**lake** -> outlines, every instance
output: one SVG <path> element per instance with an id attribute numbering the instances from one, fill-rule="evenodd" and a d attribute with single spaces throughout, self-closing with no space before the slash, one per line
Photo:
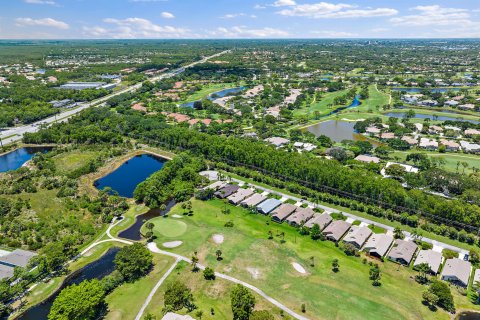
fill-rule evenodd
<path id="1" fill-rule="evenodd" d="M 358 95 L 356 95 L 352 101 L 350 105 L 338 108 L 332 111 L 325 116 L 326 117 L 340 112 L 346 109 L 357 107 L 361 105 L 360 96 Z"/>
<path id="2" fill-rule="evenodd" d="M 368 140 L 367 138 L 360 134 L 356 133 L 354 128 L 355 122 L 348 122 L 332 120 L 327 121 L 319 123 L 314 125 L 307 128 L 308 131 L 312 133 L 317 137 L 321 135 L 325 135 L 329 137 L 336 142 L 340 142 L 343 140 L 365 141 L 369 141 L 373 145 L 378 147 L 379 143 L 373 142 Z"/>
<path id="3" fill-rule="evenodd" d="M 234 94 L 243 91 L 246 87 L 244 86 L 240 86 L 242 87 L 229 88 L 218 91 L 211 94 L 206 98 L 211 101 L 212 101 L 218 98 L 221 98 L 226 96 L 230 94 Z M 182 107 L 188 107 L 193 108 L 196 101 L 192 101 L 192 102 L 185 103 L 180 105 Z M 199 101 L 201 100 L 196 100 Z"/>
<path id="4" fill-rule="evenodd" d="M 4 172 L 12 170 L 15 170 L 19 168 L 28 161 L 31 160 L 36 153 L 46 153 L 52 149 L 52 147 L 24 147 L 0 156 L 0 172 Z"/>
<path id="5" fill-rule="evenodd" d="M 419 93 L 423 91 L 421 90 L 428 90 L 434 93 L 439 93 L 437 92 L 444 93 L 448 91 L 459 91 L 462 89 L 460 88 L 403 88 L 399 87 L 397 88 L 393 88 L 390 90 L 395 91 L 403 91 L 409 93 Z"/>
<path id="6" fill-rule="evenodd" d="M 150 154 L 143 154 L 134 157 L 122 164 L 119 168 L 105 176 L 95 181 L 94 185 L 97 189 L 101 190 L 107 187 L 113 188 L 111 189 L 117 192 L 120 196 L 128 198 L 133 198 L 134 191 L 138 184 L 147 179 L 150 175 L 159 170 L 162 169 L 167 160 Z"/>
<path id="7" fill-rule="evenodd" d="M 453 121 L 457 121 L 468 122 L 476 124 L 480 123 L 479 121 L 471 120 L 460 118 L 448 116 L 442 116 L 438 115 L 435 120 L 444 121 L 449 121 L 447 120 Z M 396 118 L 402 118 L 404 117 L 406 113 L 402 112 L 396 113 L 398 112 L 390 112 L 383 115 Z M 417 112 L 414 118 L 424 119 L 428 118 L 432 120 L 434 120 L 433 115 L 424 114 L 418 113 Z"/>
<path id="8" fill-rule="evenodd" d="M 47 320 L 48 315 L 55 299 L 62 289 L 73 284 L 78 284 L 85 280 L 98 279 L 102 279 L 109 274 L 114 271 L 115 267 L 114 260 L 116 254 L 120 249 L 115 247 L 110 249 L 99 259 L 91 263 L 69 276 L 62 285 L 60 289 L 53 295 L 43 302 L 29 309 L 19 317 L 16 319 L 23 320 Z"/>
<path id="9" fill-rule="evenodd" d="M 472 311 L 465 311 L 463 312 L 462 312 L 455 317 L 455 320 L 480 320 L 480 313 Z"/>

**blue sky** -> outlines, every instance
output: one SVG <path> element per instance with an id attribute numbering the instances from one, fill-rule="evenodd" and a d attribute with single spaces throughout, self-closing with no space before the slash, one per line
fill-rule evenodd
<path id="1" fill-rule="evenodd" d="M 341 0 L 337 1 L 305 0 L 0 0 L 0 39 L 43 39 L 54 38 L 58 39 L 157 38 L 438 38 L 442 37 L 461 38 L 480 38 L 480 0 Z"/>

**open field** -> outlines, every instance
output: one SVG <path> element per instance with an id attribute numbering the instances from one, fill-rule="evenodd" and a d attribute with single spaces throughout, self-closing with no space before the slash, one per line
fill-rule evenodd
<path id="1" fill-rule="evenodd" d="M 234 286 L 231 282 L 218 278 L 213 281 L 206 281 L 203 277 L 202 272 L 191 272 L 191 266 L 182 261 L 169 276 L 156 293 L 144 313 L 150 313 L 158 317 L 162 313 L 162 309 L 164 305 L 164 293 L 169 283 L 174 282 L 184 282 L 192 291 L 197 309 L 189 314 L 196 319 L 200 319 L 195 314 L 199 311 L 203 312 L 201 319 L 205 320 L 216 319 L 232 319 L 233 316 L 231 310 L 230 293 Z M 255 310 L 269 310 L 275 317 L 275 319 L 292 319 L 288 316 L 280 317 L 280 310 L 256 294 L 254 294 L 256 299 L 256 305 Z M 181 314 L 185 314 L 186 310 L 176 312 Z M 211 309 L 214 309 L 214 315 L 211 314 Z"/>
<path id="2" fill-rule="evenodd" d="M 92 151 L 88 151 L 76 150 L 69 152 L 63 153 L 58 155 L 53 158 L 56 167 L 60 172 L 64 173 L 76 170 L 85 164 L 89 161 L 95 158 L 98 152 Z"/>
<path id="3" fill-rule="evenodd" d="M 377 86 L 373 85 L 369 85 L 369 96 L 366 100 L 362 100 L 362 104 L 359 107 L 355 108 L 361 112 L 367 112 L 370 110 L 374 111 L 374 112 L 378 110 L 384 106 L 389 104 L 390 96 L 378 90 Z"/>
<path id="4" fill-rule="evenodd" d="M 224 89 L 236 87 L 236 83 L 217 83 L 215 84 L 209 84 L 205 86 L 200 90 L 190 95 L 185 99 L 180 102 L 181 103 L 190 102 L 202 99 L 215 92 L 220 91 Z"/>
<path id="5" fill-rule="evenodd" d="M 468 162 L 468 167 L 464 168 L 461 164 L 458 167 L 458 172 L 472 173 L 474 168 L 480 169 L 480 157 L 472 154 L 456 153 L 450 152 L 452 153 L 427 152 L 423 150 L 416 150 L 416 152 L 420 152 L 425 154 L 430 157 L 440 158 L 444 160 L 445 162 L 444 168 L 449 171 L 456 172 L 457 170 L 457 163 Z M 405 151 L 396 151 L 391 154 L 392 157 L 398 157 L 401 161 L 405 162 L 406 156 L 414 151 L 407 152 Z"/>
<path id="6" fill-rule="evenodd" d="M 147 298 L 150 292 L 167 270 L 173 263 L 175 259 L 171 257 L 160 255 L 154 255 L 154 267 L 148 275 L 132 283 L 125 283 L 118 287 L 105 298 L 108 305 L 108 312 L 104 319 L 109 320 L 130 320 L 135 318 L 142 305 Z M 158 301 L 152 301 L 152 304 L 158 305 Z"/>
<path id="7" fill-rule="evenodd" d="M 168 237 L 162 234 L 162 225 L 168 225 L 163 221 L 176 219 L 159 217 L 152 220 L 157 227 L 154 232 L 157 237 L 156 242 L 160 248 L 165 241 L 180 240 L 184 243 L 171 251 L 190 256 L 196 251 L 202 264 L 213 267 L 217 271 L 231 275 L 257 286 L 295 311 L 300 312 L 300 305 L 305 302 L 307 310 L 306 316 L 313 319 L 349 319 L 352 310 L 357 310 L 358 319 L 448 319 L 448 315 L 442 311 L 432 312 L 421 304 L 421 293 L 426 289 L 413 280 L 414 272 L 410 269 L 402 267 L 390 262 L 380 263 L 382 274 L 382 287 L 373 287 L 368 277 L 369 266 L 362 263 L 361 259 L 347 256 L 331 242 L 315 242 L 299 235 L 297 230 L 284 224 L 279 225 L 270 221 L 269 217 L 251 214 L 245 209 L 228 205 L 232 213 L 225 215 L 220 212 L 224 205 L 219 199 L 206 202 L 193 200 L 193 216 L 186 216 L 181 220 L 187 224 L 187 230 L 182 236 Z M 471 308 L 475 307 L 453 290 L 458 304 Z M 286 243 L 281 244 L 278 236 L 268 241 L 268 231 L 272 231 L 275 236 L 284 232 Z M 331 261 L 336 258 L 340 262 L 340 273 L 331 272 Z M 292 265 L 296 261 L 308 271 L 306 275 L 296 272 Z M 218 245 L 212 239 L 212 235 L 222 233 L 226 241 Z M 170 216 L 174 214 L 183 215 L 180 205 L 172 209 Z M 217 261 L 215 253 L 218 248 L 223 252 L 223 261 Z M 228 220 L 234 223 L 234 228 L 223 227 Z M 315 267 L 310 266 L 310 257 L 314 257 Z"/>

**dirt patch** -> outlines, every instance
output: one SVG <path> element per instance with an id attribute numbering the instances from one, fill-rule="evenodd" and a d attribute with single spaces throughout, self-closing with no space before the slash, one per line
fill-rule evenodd
<path id="1" fill-rule="evenodd" d="M 169 248 L 174 248 L 179 246 L 183 244 L 183 242 L 181 241 L 169 241 L 171 242 L 166 242 L 162 244 L 164 247 Z"/>
<path id="2" fill-rule="evenodd" d="M 224 241 L 224 235 L 220 234 L 216 234 L 212 236 L 212 240 L 217 244 L 222 244 Z"/>
<path id="3" fill-rule="evenodd" d="M 307 273 L 304 267 L 297 263 L 298 262 L 295 262 L 291 263 L 294 269 L 298 272 L 302 274 L 306 274 Z"/>
<path id="4" fill-rule="evenodd" d="M 259 269 L 251 267 L 247 267 L 246 270 L 250 273 L 253 278 L 253 279 L 257 279 L 259 278 L 261 274 Z"/>

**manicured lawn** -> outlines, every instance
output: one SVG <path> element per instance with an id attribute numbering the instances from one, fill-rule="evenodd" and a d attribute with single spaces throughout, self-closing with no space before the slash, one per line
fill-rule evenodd
<path id="1" fill-rule="evenodd" d="M 164 237 L 171 238 L 175 238 L 183 235 L 187 230 L 187 224 L 180 220 L 169 219 L 161 217 L 157 217 L 159 218 L 154 218 L 154 222 L 155 226 L 153 230 L 154 234 L 159 234 Z"/>
<path id="2" fill-rule="evenodd" d="M 188 226 L 188 232 L 175 238 L 168 238 L 155 231 L 159 248 L 164 241 L 179 240 L 184 242 L 182 246 L 170 250 L 190 257 L 196 250 L 201 263 L 212 267 L 216 270 L 239 278 L 256 286 L 299 313 L 301 304 L 305 302 L 307 311 L 306 316 L 312 319 L 351 319 L 353 309 L 357 319 L 449 319 L 448 315 L 442 311 L 432 312 L 421 303 L 421 295 L 425 288 L 413 281 L 414 271 L 389 262 L 380 263 L 382 274 L 382 287 L 373 287 L 368 277 L 369 266 L 362 263 L 362 259 L 347 256 L 331 242 L 315 242 L 309 238 L 300 236 L 297 230 L 284 224 L 280 225 L 272 222 L 269 217 L 252 214 L 242 208 L 230 206 L 231 213 L 227 215 L 220 213 L 224 203 L 218 199 L 205 202 L 193 200 L 193 215 L 182 219 Z M 307 270 L 307 274 L 299 274 L 292 266 L 293 261 L 299 263 Z M 332 259 L 338 259 L 340 264 L 340 272 L 334 274 L 331 270 Z M 221 244 L 215 243 L 211 237 L 215 234 L 223 234 L 225 241 Z M 217 261 L 215 253 L 218 248 L 223 252 L 223 261 Z M 177 204 L 169 215 L 182 214 L 181 208 Z M 284 232 L 286 243 L 281 244 L 278 235 Z M 232 221 L 235 227 L 229 228 L 224 226 L 227 221 Z M 273 231 L 274 239 L 268 240 L 268 231 Z M 313 255 L 316 266 L 309 266 Z M 166 221 L 176 219 L 168 217 Z M 455 295 L 459 299 L 466 299 Z"/>
<path id="3" fill-rule="evenodd" d="M 117 288 L 107 296 L 106 300 L 109 312 L 104 318 L 108 320 L 118 320 L 122 319 L 127 320 L 134 319 L 152 289 L 162 277 L 175 260 L 174 258 L 162 255 L 154 255 L 154 268 L 148 275 L 132 283 L 126 283 Z M 152 304 L 157 304 L 157 301 L 152 301 Z"/>
<path id="4" fill-rule="evenodd" d="M 313 117 L 315 111 L 318 111 L 320 115 L 325 115 L 332 111 L 341 106 L 333 106 L 333 102 L 335 98 L 345 94 L 349 91 L 347 90 L 338 91 L 329 93 L 325 93 L 320 100 L 315 102 L 308 108 L 297 109 L 293 111 L 293 115 L 297 116 L 309 114 Z"/>
<path id="5" fill-rule="evenodd" d="M 460 163 L 464 162 L 468 163 L 468 167 L 465 168 L 465 173 L 472 173 L 474 168 L 480 168 L 480 157 L 472 154 L 454 153 L 426 152 L 422 150 L 412 150 L 408 152 L 404 151 L 396 151 L 391 154 L 391 157 L 398 157 L 401 161 L 405 161 L 408 154 L 415 152 L 424 153 L 430 157 L 440 158 L 444 160 L 445 162 L 444 168 L 449 171 L 455 172 L 457 171 L 457 163 L 460 162 Z M 458 167 L 458 172 L 463 172 L 464 168 L 461 164 Z"/>
<path id="6" fill-rule="evenodd" d="M 374 85 L 370 85 L 369 88 L 369 96 L 366 100 L 362 100 L 362 104 L 358 107 L 356 108 L 362 112 L 366 112 L 369 110 L 371 110 L 375 112 L 385 105 L 389 104 L 389 95 L 386 94 L 378 90 L 376 86 Z"/>
<path id="7" fill-rule="evenodd" d="M 231 282 L 218 278 L 213 281 L 206 281 L 203 277 L 202 272 L 191 272 L 191 266 L 182 261 L 169 276 L 156 293 L 147 308 L 145 313 L 150 313 L 156 316 L 160 320 L 164 303 L 164 293 L 169 283 L 174 282 L 181 282 L 187 285 L 192 291 L 197 309 L 190 313 L 193 318 L 200 319 L 196 316 L 196 312 L 201 311 L 203 312 L 202 320 L 219 319 L 232 319 L 233 317 L 231 310 L 230 293 L 235 285 Z M 281 317 L 279 309 L 261 297 L 255 294 L 256 302 L 255 310 L 268 310 L 279 320 L 292 319 L 289 316 Z M 181 314 L 186 314 L 186 309 L 175 312 Z M 213 307 L 214 315 L 210 314 Z"/>
<path id="8" fill-rule="evenodd" d="M 93 151 L 89 151 L 75 150 L 75 151 L 63 153 L 56 156 L 53 159 L 58 170 L 62 172 L 70 172 L 75 170 L 79 168 L 88 162 L 88 161 L 94 159 L 98 152 Z"/>
<path id="9" fill-rule="evenodd" d="M 461 119 L 478 120 L 478 116 L 463 114 L 450 113 L 446 112 L 441 112 L 433 110 L 420 109 L 410 108 L 415 111 L 416 114 L 423 114 L 432 115 L 431 119 L 429 120 L 434 120 L 433 116 L 435 115 L 440 117 L 441 116 L 457 118 Z M 407 111 L 409 109 L 391 109 L 393 110 L 388 110 L 382 113 L 403 113 Z M 422 119 L 414 117 L 413 119 L 418 119 L 415 121 L 419 121 L 423 123 L 424 119 Z M 442 122 L 444 121 L 439 121 Z"/>
<path id="10" fill-rule="evenodd" d="M 236 87 L 237 86 L 233 83 L 219 83 L 215 84 L 211 84 L 205 85 L 202 89 L 187 97 L 184 101 L 180 102 L 180 103 L 196 101 L 196 100 L 200 100 L 215 92 L 220 91 L 224 89 Z"/>

